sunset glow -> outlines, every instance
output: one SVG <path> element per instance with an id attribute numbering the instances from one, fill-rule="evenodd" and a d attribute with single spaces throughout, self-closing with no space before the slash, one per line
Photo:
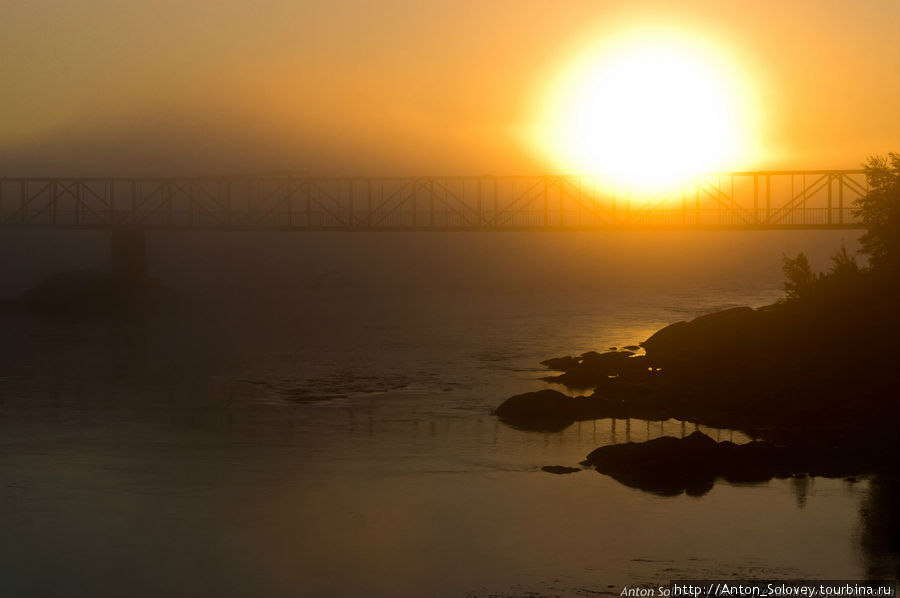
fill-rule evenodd
<path id="1" fill-rule="evenodd" d="M 0 597 L 435 598 L 532 596 L 642 598 L 895 598 L 900 571 L 900 317 L 900 0 L 566 0 L 6 0 L 0 18 L 0 427 Z"/>
<path id="2" fill-rule="evenodd" d="M 632 185 L 656 188 L 676 185 L 700 173 L 733 168 L 750 160 L 756 150 L 754 140 L 758 109 L 753 104 L 748 82 L 736 64 L 729 64 L 721 49 L 671 34 L 643 33 L 630 35 L 584 53 L 552 83 L 542 108 L 543 122 L 532 141 L 559 171 L 605 175 Z"/>

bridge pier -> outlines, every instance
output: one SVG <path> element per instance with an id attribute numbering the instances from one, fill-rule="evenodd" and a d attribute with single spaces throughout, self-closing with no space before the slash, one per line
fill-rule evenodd
<path id="1" fill-rule="evenodd" d="M 118 290 L 132 289 L 146 277 L 146 244 L 145 233 L 142 229 L 132 228 L 112 228 L 110 236 L 110 272 L 112 280 Z"/>

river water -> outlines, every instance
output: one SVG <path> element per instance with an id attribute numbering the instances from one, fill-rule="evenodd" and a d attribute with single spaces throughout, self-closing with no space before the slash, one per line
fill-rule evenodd
<path id="1" fill-rule="evenodd" d="M 490 411 L 511 394 L 545 388 L 541 359 L 637 343 L 668 323 L 733 305 L 763 306 L 781 295 L 780 255 L 808 249 L 819 268 L 842 238 L 762 233 L 690 237 L 507 235 L 324 236 L 310 239 L 181 238 L 160 234 L 150 241 L 155 274 L 184 293 L 190 303 L 173 314 L 113 321 L 62 321 L 4 315 L 0 370 L 0 572 L 5 596 L 122 597 L 617 595 L 625 584 L 661 585 L 678 578 L 862 579 L 897 575 L 896 537 L 884 529 L 894 504 L 879 480 L 791 479 L 744 486 L 720 482 L 703 497 L 663 497 L 631 489 L 591 470 L 558 477 L 539 470 L 544 465 L 574 466 L 598 445 L 694 431 L 693 423 L 598 420 L 578 423 L 559 433 L 523 432 L 499 423 Z M 67 240 L 95 260 L 102 239 Z M 746 441 L 740 432 L 701 428 L 715 438 Z"/>

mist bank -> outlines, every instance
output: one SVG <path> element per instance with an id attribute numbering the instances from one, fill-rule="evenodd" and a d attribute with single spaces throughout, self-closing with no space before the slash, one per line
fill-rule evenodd
<path id="1" fill-rule="evenodd" d="M 814 268 L 824 268 L 843 241 L 851 253 L 857 248 L 858 231 L 725 231 L 671 232 L 512 233 L 293 233 L 151 232 L 147 234 L 148 273 L 185 295 L 228 302 L 291 300 L 300 297 L 344 298 L 378 303 L 438 296 L 531 294 L 534 298 L 570 294 L 594 294 L 688 293 L 712 282 L 722 285 L 757 286 L 777 290 L 782 286 L 782 256 L 806 252 Z M 85 268 L 107 269 L 109 258 L 109 233 L 100 231 L 9 231 L 0 238 L 3 260 L 0 296 L 14 296 L 51 274 Z"/>

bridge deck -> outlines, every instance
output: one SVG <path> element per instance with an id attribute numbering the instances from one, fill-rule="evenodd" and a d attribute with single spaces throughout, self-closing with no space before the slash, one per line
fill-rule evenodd
<path id="1" fill-rule="evenodd" d="M 97 229 L 130 228 L 149 230 L 322 231 L 517 231 L 842 229 L 862 227 L 852 211 L 854 201 L 868 192 L 863 170 L 820 170 L 816 171 L 771 171 L 723 173 L 700 177 L 678 189 L 661 193 L 640 192 L 596 176 L 561 176 L 385 177 L 374 178 L 283 176 L 169 178 L 0 178 L 0 228 Z"/>

